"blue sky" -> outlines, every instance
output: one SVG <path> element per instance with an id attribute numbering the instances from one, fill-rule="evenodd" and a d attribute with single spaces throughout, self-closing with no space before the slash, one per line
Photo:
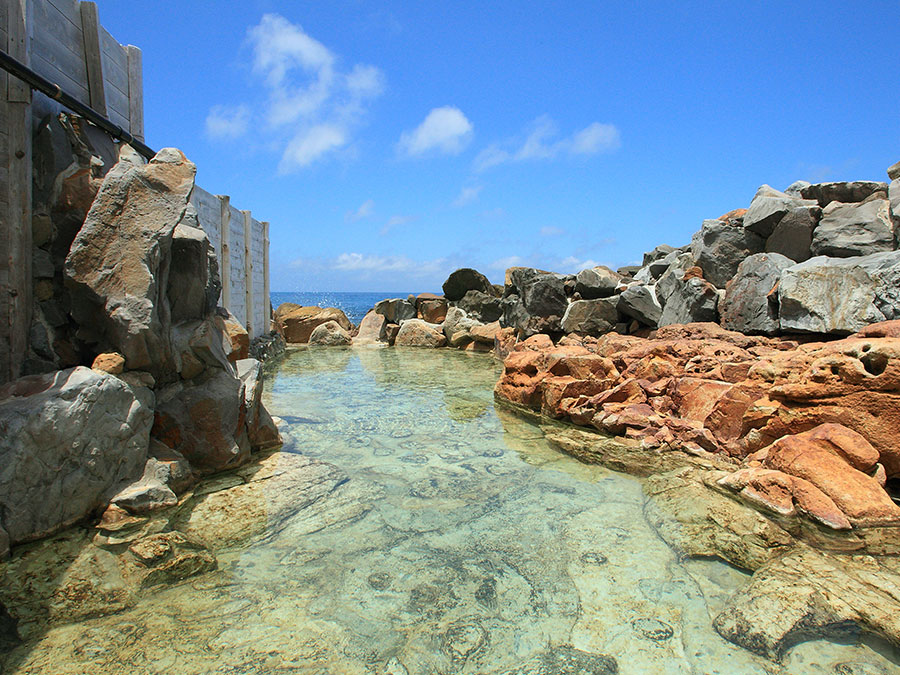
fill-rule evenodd
<path id="1" fill-rule="evenodd" d="M 146 138 L 150 147 L 178 146 L 198 165 L 198 184 L 271 223 L 271 288 L 283 291 L 341 290 L 434 291 L 455 267 L 473 266 L 502 284 L 504 267 L 517 263 L 567 273 L 595 264 L 628 265 L 659 243 L 686 244 L 703 220 L 748 204 L 760 183 L 783 189 L 795 180 L 886 180 L 885 168 L 900 159 L 900 97 L 896 65 L 900 2 L 795 2 L 562 3 L 558 2 L 328 2 L 98 0 L 101 22 L 120 41 L 143 49 Z"/>

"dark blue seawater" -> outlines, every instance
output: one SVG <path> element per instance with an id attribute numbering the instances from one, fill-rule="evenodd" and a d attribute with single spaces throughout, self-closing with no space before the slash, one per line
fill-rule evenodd
<path id="1" fill-rule="evenodd" d="M 351 322 L 357 325 L 369 310 L 379 301 L 388 298 L 407 298 L 410 293 L 406 292 L 271 292 L 272 307 L 277 309 L 279 305 L 285 302 L 289 302 L 304 306 L 335 307 L 342 310 Z"/>

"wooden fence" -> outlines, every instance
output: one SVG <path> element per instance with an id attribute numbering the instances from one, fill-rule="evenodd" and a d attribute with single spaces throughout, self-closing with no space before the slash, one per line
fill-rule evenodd
<path id="1" fill-rule="evenodd" d="M 143 142 L 144 136 L 142 65 L 141 50 L 133 46 L 122 46 L 100 23 L 96 3 L 73 0 L 0 0 L 0 48 Z M 31 234 L 32 150 L 32 127 L 48 114 L 62 111 L 61 105 L 0 70 L 0 290 L 0 383 L 18 377 L 28 349 L 32 302 L 32 241 Z M 198 187 L 192 200 L 201 214 L 200 220 L 217 249 L 224 286 L 221 303 L 246 324 L 252 337 L 268 331 L 268 226 L 231 207 L 227 198 L 218 199 Z"/>

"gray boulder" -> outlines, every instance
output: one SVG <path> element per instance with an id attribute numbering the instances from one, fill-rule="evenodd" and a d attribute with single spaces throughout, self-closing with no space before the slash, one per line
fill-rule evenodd
<path id="1" fill-rule="evenodd" d="M 797 198 L 802 198 L 802 190 L 810 186 L 812 184 L 807 181 L 801 180 L 797 180 L 784 190 L 784 193 L 790 196 Z"/>
<path id="2" fill-rule="evenodd" d="M 578 300 L 571 303 L 568 307 L 562 319 L 562 327 L 564 332 L 585 335 L 597 336 L 613 331 L 619 320 L 617 308 L 618 298 L 602 298 L 589 300 Z"/>
<path id="3" fill-rule="evenodd" d="M 441 331 L 441 326 L 428 323 L 420 319 L 410 319 L 402 323 L 394 343 L 398 347 L 438 348 L 443 346 L 448 342 L 445 336 Z"/>
<path id="4" fill-rule="evenodd" d="M 646 266 L 653 262 L 660 260 L 676 250 L 674 247 L 664 244 L 654 247 L 652 251 L 644 253 L 642 262 L 642 266 Z"/>
<path id="5" fill-rule="evenodd" d="M 371 309 L 365 316 L 360 323 L 358 335 L 351 340 L 354 345 L 368 345 L 386 342 L 386 320 L 384 315 L 378 313 Z"/>
<path id="6" fill-rule="evenodd" d="M 759 253 L 749 257 L 741 263 L 734 278 L 730 281 L 726 289 L 725 296 L 720 306 L 721 320 L 723 327 L 747 334 L 758 334 L 773 335 L 779 331 L 777 285 L 783 270 L 794 265 L 794 261 L 777 253 Z"/>
<path id="7" fill-rule="evenodd" d="M 866 181 L 855 181 L 853 182 L 836 182 L 812 184 L 803 189 L 801 193 L 804 198 L 816 200 L 821 207 L 825 207 L 832 202 L 851 203 L 863 202 L 877 192 L 883 192 L 887 190 L 887 184 L 882 182 Z"/>
<path id="8" fill-rule="evenodd" d="M 859 267 L 867 273 L 875 285 L 875 305 L 878 311 L 883 315 L 885 320 L 891 320 L 900 319 L 900 251 L 892 251 L 854 258 L 846 259 L 848 263 Z"/>
<path id="9" fill-rule="evenodd" d="M 489 295 L 495 295 L 495 288 L 485 276 L 476 270 L 469 268 L 462 268 L 453 272 L 444 283 L 442 287 L 445 298 L 449 301 L 457 301 L 463 298 L 468 291 L 473 290 L 480 291 Z"/>
<path id="10" fill-rule="evenodd" d="M 887 174 L 891 181 L 895 181 L 900 179 L 900 161 L 890 166 L 887 170 Z"/>
<path id="11" fill-rule="evenodd" d="M 506 272 L 508 279 L 502 324 L 516 328 L 518 336 L 525 337 L 538 333 L 561 332 L 561 320 L 568 306 L 568 301 L 565 290 L 566 276 L 529 268 L 512 268 Z M 518 300 L 513 301 L 509 299 L 517 296 Z"/>
<path id="12" fill-rule="evenodd" d="M 221 290 L 218 262 L 215 253 L 205 232 L 200 228 L 193 205 L 188 203 L 184 219 L 173 230 L 171 249 L 171 262 L 169 266 L 167 298 L 169 302 L 172 322 L 201 319 L 212 313 L 216 308 Z"/>
<path id="13" fill-rule="evenodd" d="M 323 346 L 345 346 L 351 344 L 351 337 L 348 331 L 335 321 L 329 321 L 316 327 L 310 335 L 309 344 Z"/>
<path id="14" fill-rule="evenodd" d="M 475 319 L 484 323 L 490 323 L 499 319 L 503 313 L 503 308 L 501 302 L 501 298 L 493 296 L 477 290 L 471 290 L 466 293 L 464 297 L 457 302 L 457 306 L 462 309 L 470 316 Z"/>
<path id="15" fill-rule="evenodd" d="M 580 271 L 575 278 L 574 291 L 580 294 L 583 299 L 587 300 L 608 297 L 614 294 L 617 287 L 622 280 L 622 276 L 605 266 L 598 266 L 593 268 Z"/>
<path id="16" fill-rule="evenodd" d="M 45 536 L 82 519 L 104 506 L 123 482 L 130 482 L 141 476 L 147 459 L 150 429 L 153 423 L 153 394 L 146 388 L 129 386 L 115 376 L 80 367 L 16 380 L 0 389 L 0 512 L 11 545 Z"/>
<path id="17" fill-rule="evenodd" d="M 876 304 L 876 282 L 860 263 L 864 257 L 846 259 L 818 256 L 785 269 L 782 274 L 778 289 L 780 327 L 784 332 L 847 334 L 856 332 L 868 324 L 886 319 Z M 896 266 L 899 254 L 895 252 L 890 254 L 879 254 L 889 259 L 880 261 L 890 270 L 892 260 Z M 881 270 L 885 278 L 890 276 L 888 270 Z"/>
<path id="18" fill-rule="evenodd" d="M 411 319 L 416 317 L 416 307 L 406 299 L 395 298 L 382 300 L 375 304 L 374 309 L 375 313 L 383 315 L 388 323 L 399 323 L 404 320 Z"/>
<path id="19" fill-rule="evenodd" d="M 657 298 L 654 287 L 638 284 L 633 284 L 627 288 L 618 296 L 617 309 L 620 314 L 630 317 L 649 327 L 656 327 L 661 316 L 662 308 Z"/>
<path id="20" fill-rule="evenodd" d="M 888 199 L 873 199 L 859 204 L 848 204 L 833 202 L 823 209 L 822 218 L 814 232 L 811 247 L 813 255 L 823 255 L 835 257 L 863 256 L 874 253 L 895 250 L 895 233 Z"/>
<path id="21" fill-rule="evenodd" d="M 721 220 L 706 220 L 692 239 L 691 248 L 694 261 L 703 271 L 704 278 L 718 288 L 724 288 L 727 282 L 734 276 L 741 261 L 752 254 L 762 252 L 765 247 L 765 239 L 748 228 L 737 226 Z"/>
<path id="22" fill-rule="evenodd" d="M 718 320 L 718 308 L 719 294 L 714 286 L 707 281 L 698 277 L 680 278 L 674 277 L 674 289 L 667 299 L 658 323 L 659 327 L 674 324 L 681 324 L 695 322 L 714 322 Z"/>
<path id="23" fill-rule="evenodd" d="M 458 307 L 451 306 L 448 310 L 446 317 L 442 325 L 442 330 L 448 342 L 451 346 L 456 346 L 470 339 L 469 330 L 475 326 L 480 325 L 477 321 L 467 316 L 466 312 Z"/>
<path id="24" fill-rule="evenodd" d="M 148 370 L 160 381 L 165 381 L 175 371 L 169 344 L 170 307 L 167 296 L 173 233 L 186 216 L 189 196 L 194 185 L 195 167 L 178 149 L 162 149 L 147 165 L 128 153 L 109 171 L 66 258 L 65 275 L 71 294 L 71 314 L 80 327 L 79 336 L 97 351 L 116 351 L 125 357 L 128 370 Z M 184 314 L 192 314 L 195 308 L 191 292 L 191 301 L 176 304 Z M 197 280 L 198 296 L 206 296 L 209 278 Z"/>
<path id="25" fill-rule="evenodd" d="M 768 185 L 762 185 L 757 191 L 743 220 L 743 226 L 751 232 L 755 233 L 765 238 L 769 236 L 780 221 L 789 211 L 799 206 L 814 206 L 818 203 L 814 200 L 799 199 L 794 196 L 776 190 Z"/>
<path id="26" fill-rule="evenodd" d="M 892 215 L 895 221 L 900 221 L 900 178 L 893 180 L 889 187 L 888 196 L 891 207 Z"/>
<path id="27" fill-rule="evenodd" d="M 655 294 L 661 308 L 665 305 L 666 300 L 675 290 L 677 281 L 683 277 L 685 271 L 694 265 L 694 260 L 691 253 L 678 253 L 667 269 L 659 278 L 654 288 Z"/>
<path id="28" fill-rule="evenodd" d="M 781 254 L 796 262 L 802 262 L 811 257 L 811 246 L 813 233 L 821 217 L 821 208 L 800 206 L 790 210 L 780 221 L 766 241 L 766 252 Z"/>
<path id="29" fill-rule="evenodd" d="M 263 385 L 264 381 L 262 370 L 262 365 L 256 358 L 238 359 L 235 364 L 237 375 L 243 385 L 247 432 L 251 450 L 256 451 L 268 449 L 281 445 L 282 440 L 276 425 L 262 402 Z M 338 328 L 343 329 L 338 323 Z"/>

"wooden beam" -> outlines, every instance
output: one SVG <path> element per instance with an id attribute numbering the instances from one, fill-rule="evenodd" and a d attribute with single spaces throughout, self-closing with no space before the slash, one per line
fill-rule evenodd
<path id="1" fill-rule="evenodd" d="M 245 302 L 245 328 L 248 332 L 251 339 L 256 337 L 255 323 L 253 320 L 253 269 L 251 249 L 252 221 L 251 211 L 247 210 L 242 210 L 244 230 L 244 268 Z"/>
<path id="2" fill-rule="evenodd" d="M 3 359 L 4 372 L 0 372 L 0 382 L 20 377 L 27 353 L 31 319 L 32 289 L 32 273 L 31 199 L 32 185 L 31 101 L 31 87 L 15 78 L 9 76 L 7 90 L 7 160 L 6 201 L 8 205 L 2 240 L 4 250 L 7 284 L 0 290 L 3 296 L 0 301 L 6 304 L 6 325 L 2 326 L 3 351 L 8 351 L 8 356 Z M 30 65 L 31 24 L 31 2 L 27 0 L 13 0 L 8 2 L 7 53 L 26 65 Z"/>
<path id="3" fill-rule="evenodd" d="M 128 71 L 128 86 L 130 133 L 137 139 L 144 142 L 143 90 L 142 71 L 142 51 L 136 46 L 129 45 L 125 47 L 127 55 Z"/>
<path id="4" fill-rule="evenodd" d="M 231 215 L 230 202 L 230 197 L 225 195 L 217 195 L 220 202 L 220 239 L 221 243 L 220 274 L 222 286 L 222 306 L 230 311 L 231 291 L 230 230 L 230 219 Z"/>
<path id="5" fill-rule="evenodd" d="M 107 116 L 107 111 L 101 55 L 100 36 L 100 26 L 97 6 L 95 2 L 83 1 L 79 3 L 83 38 L 85 64 L 87 75 L 90 104 L 92 108 L 103 116 Z"/>
<path id="6" fill-rule="evenodd" d="M 261 328 L 264 333 L 271 332 L 271 317 L 272 313 L 270 293 L 269 260 L 269 221 L 262 221 L 263 251 L 263 285 L 264 297 L 263 301 L 264 315 L 264 322 Z"/>

